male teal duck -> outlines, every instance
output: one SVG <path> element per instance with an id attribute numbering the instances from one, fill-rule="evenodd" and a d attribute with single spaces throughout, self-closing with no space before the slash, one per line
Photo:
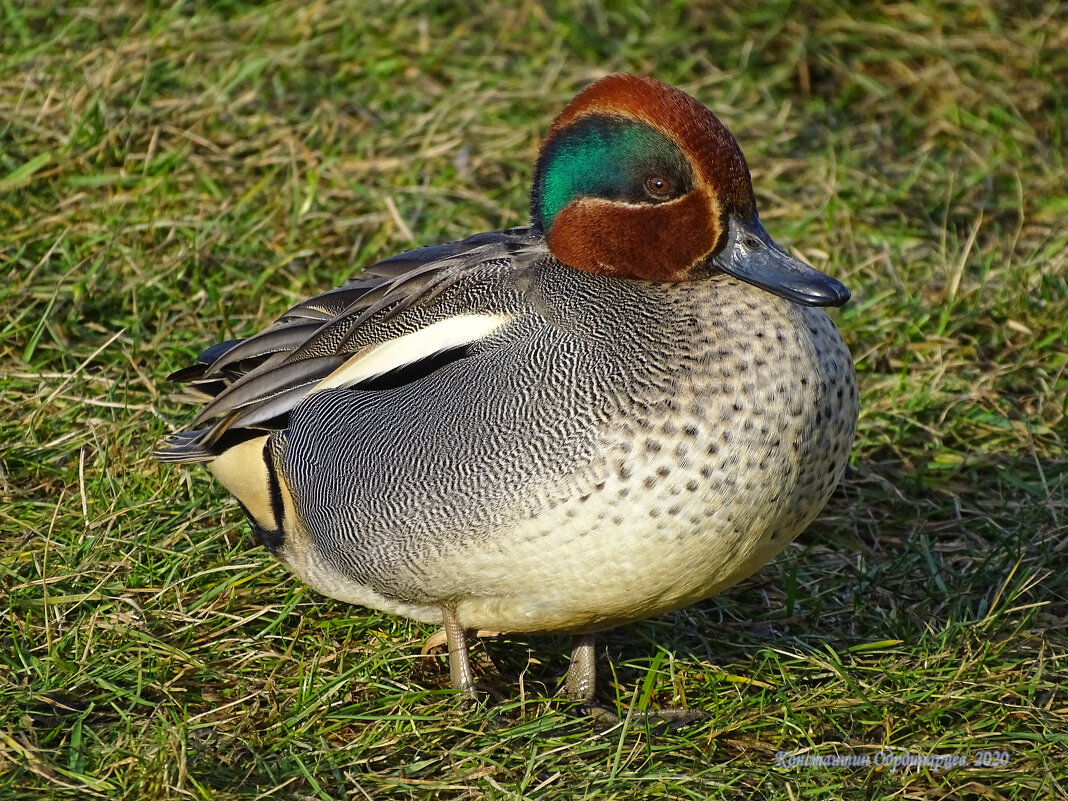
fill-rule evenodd
<path id="1" fill-rule="evenodd" d="M 171 436 L 158 456 L 166 462 L 204 462 L 241 504 L 261 542 L 298 578 L 329 597 L 445 626 L 453 687 L 474 695 L 465 631 L 575 634 L 575 648 L 563 693 L 586 702 L 594 695 L 593 633 L 700 601 L 749 576 L 799 534 L 823 507 L 844 471 L 858 416 L 857 393 L 850 353 L 822 306 L 840 306 L 850 297 L 844 285 L 781 251 L 758 220 L 749 170 L 735 139 L 711 112 L 685 93 L 648 78 L 613 74 L 585 88 L 552 124 L 535 165 L 531 225 L 409 251 L 372 265 L 342 286 L 300 303 L 255 337 L 217 344 L 171 378 L 192 384 L 207 402 L 188 430 Z"/>

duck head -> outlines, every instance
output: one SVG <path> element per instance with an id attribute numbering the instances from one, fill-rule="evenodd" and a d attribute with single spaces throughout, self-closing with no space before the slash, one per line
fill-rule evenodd
<path id="1" fill-rule="evenodd" d="M 532 195 L 532 222 L 545 234 L 550 251 L 563 263 L 589 272 L 613 277 L 673 282 L 702 279 L 722 272 L 799 304 L 814 306 L 842 306 L 850 297 L 845 285 L 785 253 L 774 242 L 759 222 L 749 169 L 736 141 L 724 125 L 704 106 L 683 92 L 646 77 L 613 74 L 584 88 L 555 120 L 539 152 Z"/>

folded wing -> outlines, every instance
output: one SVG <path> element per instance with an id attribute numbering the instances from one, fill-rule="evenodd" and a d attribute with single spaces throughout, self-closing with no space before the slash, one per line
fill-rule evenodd
<path id="1" fill-rule="evenodd" d="M 465 349 L 507 325 L 516 312 L 502 300 L 508 293 L 458 291 L 482 281 L 501 280 L 519 266 L 546 254 L 543 240 L 525 227 L 478 235 L 455 243 L 412 250 L 374 264 L 342 286 L 299 303 L 263 331 L 247 339 L 222 342 L 200 353 L 196 363 L 173 373 L 168 379 L 189 385 L 192 397 L 206 402 L 188 430 L 173 434 L 155 455 L 164 462 L 193 462 L 213 459 L 228 448 L 268 431 L 287 427 L 289 413 L 304 398 L 321 388 L 347 386 L 374 388 L 412 381 L 463 355 Z"/>

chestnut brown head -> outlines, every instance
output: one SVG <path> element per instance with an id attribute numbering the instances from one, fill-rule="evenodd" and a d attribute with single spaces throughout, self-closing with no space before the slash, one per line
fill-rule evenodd
<path id="1" fill-rule="evenodd" d="M 722 271 L 793 301 L 811 305 L 839 305 L 849 299 L 846 287 L 782 252 L 759 223 L 749 170 L 736 140 L 714 114 L 689 95 L 650 78 L 613 74 L 586 87 L 559 115 L 548 132 L 537 161 L 532 198 L 533 224 L 544 232 L 553 256 L 573 267 L 606 276 L 667 282 L 697 280 Z"/>

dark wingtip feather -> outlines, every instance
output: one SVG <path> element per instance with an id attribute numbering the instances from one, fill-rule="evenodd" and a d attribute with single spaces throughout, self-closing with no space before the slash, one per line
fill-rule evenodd
<path id="1" fill-rule="evenodd" d="M 162 462 L 175 464 L 205 462 L 213 460 L 223 452 L 247 440 L 262 436 L 266 430 L 257 427 L 241 428 L 232 428 L 226 420 L 222 424 L 196 430 L 178 432 L 167 437 L 163 442 L 161 447 L 152 452 L 155 458 Z"/>
<path id="2" fill-rule="evenodd" d="M 167 381 L 178 383 L 189 383 L 203 377 L 205 373 L 214 363 L 244 340 L 236 339 L 221 342 L 209 347 L 198 355 L 195 363 L 179 369 L 173 372 L 167 376 Z"/>
<path id="3" fill-rule="evenodd" d="M 166 381 L 174 383 L 190 383 L 202 377 L 210 365 L 200 363 L 196 363 L 174 371 L 167 376 Z"/>
<path id="4" fill-rule="evenodd" d="M 166 463 L 188 463 L 208 461 L 215 458 L 216 454 L 202 444 L 202 437 L 207 433 L 208 429 L 199 429 L 201 430 L 179 432 L 171 435 L 164 440 L 161 447 L 153 451 L 153 455 L 158 461 Z"/>
<path id="5" fill-rule="evenodd" d="M 198 355 L 197 361 L 208 365 L 212 364 L 242 342 L 245 341 L 242 339 L 236 339 L 220 342 L 208 348 Z"/>

